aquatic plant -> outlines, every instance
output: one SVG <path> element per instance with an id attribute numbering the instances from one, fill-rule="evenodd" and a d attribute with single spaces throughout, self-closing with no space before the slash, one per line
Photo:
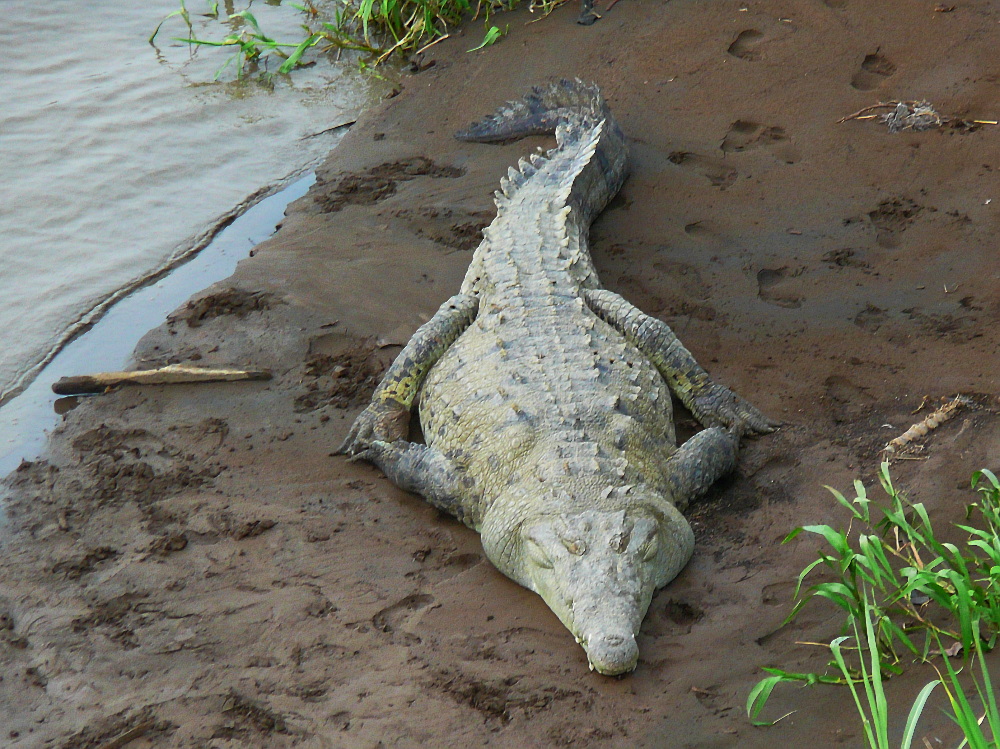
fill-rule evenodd
<path id="1" fill-rule="evenodd" d="M 747 713 L 756 726 L 775 723 L 757 720 L 776 686 L 785 682 L 845 684 L 849 687 L 870 748 L 888 748 L 889 710 L 882 681 L 901 672 L 902 653 L 916 661 L 933 665 L 937 677 L 924 686 L 909 710 L 901 746 L 908 749 L 929 696 L 940 684 L 948 697 L 952 719 L 961 729 L 968 746 L 985 749 L 999 746 L 1000 715 L 984 653 L 995 646 L 1000 628 L 1000 481 L 989 470 L 975 472 L 971 486 L 979 492 L 979 501 L 966 506 L 966 523 L 955 526 L 969 536 L 962 546 L 939 540 L 923 503 L 910 503 L 893 485 L 886 463 L 881 464 L 879 481 L 890 502 L 877 510 L 882 519 L 873 521 L 872 504 L 861 481 L 855 481 L 856 496 L 852 501 L 828 486 L 839 504 L 852 514 L 848 530 L 836 530 L 828 525 L 803 526 L 789 533 L 786 542 L 805 532 L 820 536 L 829 548 L 800 573 L 794 596 L 798 600 L 784 623 L 791 621 L 808 601 L 819 597 L 832 602 L 846 612 L 846 634 L 825 646 L 833 656 L 834 673 L 793 673 L 780 668 L 764 668 L 770 675 L 758 683 L 748 696 Z M 818 582 L 802 592 L 804 580 L 821 564 L 834 578 Z M 978 695 L 978 708 L 967 698 L 960 674 L 965 670 Z M 961 655 L 966 667 L 956 669 L 952 661 Z M 854 524 L 861 526 L 855 540 L 851 532 Z M 935 662 L 941 656 L 944 672 Z"/>
<path id="2" fill-rule="evenodd" d="M 352 50 L 368 54 L 372 59 L 364 61 L 363 67 L 370 67 L 396 55 L 419 53 L 450 35 L 450 29 L 464 20 L 475 20 L 483 13 L 487 27 L 483 42 L 469 51 L 475 51 L 496 43 L 507 31 L 489 23 L 492 13 L 511 9 L 520 4 L 520 0 L 405 0 L 304 0 L 300 3 L 288 2 L 283 4 L 301 14 L 302 38 L 280 41 L 263 32 L 257 18 L 249 11 L 251 0 L 245 9 L 231 14 L 224 20 L 240 23 L 239 28 L 220 39 L 202 39 L 195 36 L 190 13 L 183 0 L 179 0 L 180 8 L 162 19 L 148 40 L 153 45 L 164 24 L 178 16 L 187 26 L 188 36 L 171 38 L 196 46 L 234 49 L 233 53 L 216 72 L 216 79 L 234 63 L 238 76 L 263 68 L 264 75 L 274 75 L 267 67 L 268 57 L 279 57 L 282 61 L 274 73 L 288 73 L 304 63 L 302 59 L 308 50 L 316 48 L 321 52 Z M 529 9 L 546 15 L 569 0 L 530 0 Z M 219 19 L 218 2 L 211 0 L 204 17 Z"/>

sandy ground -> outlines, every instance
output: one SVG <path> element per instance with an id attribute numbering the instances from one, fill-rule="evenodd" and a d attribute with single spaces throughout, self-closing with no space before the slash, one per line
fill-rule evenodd
<path id="1" fill-rule="evenodd" d="M 873 480 L 880 446 L 906 429 L 923 399 L 971 393 L 978 403 L 930 434 L 920 460 L 898 461 L 894 475 L 942 523 L 960 519 L 972 470 L 1000 465 L 996 392 L 1000 133 L 996 128 L 891 134 L 874 121 L 837 123 L 838 118 L 881 100 L 927 98 L 949 116 L 993 119 L 1000 99 L 1000 8 L 985 0 L 959 0 L 952 12 L 935 12 L 933 2 L 623 0 L 593 28 L 576 27 L 570 7 L 537 24 L 523 11 L 500 18 L 511 30 L 500 45 L 471 55 L 480 27 L 429 50 L 433 64 L 357 125 L 321 169 L 315 189 L 292 206 L 282 229 L 225 281 L 204 292 L 141 342 L 136 360 L 270 367 L 272 382 L 129 389 L 87 400 L 66 415 L 43 461 L 22 465 L 8 480 L 13 494 L 0 571 L 0 743 L 6 746 L 129 747 L 622 746 L 861 746 L 863 739 L 846 690 L 778 688 L 770 713 L 797 712 L 769 730 L 749 726 L 743 704 L 763 665 L 822 670 L 822 651 L 795 643 L 837 635 L 837 612 L 817 604 L 784 628 L 796 574 L 817 552 L 813 539 L 779 542 L 796 524 L 847 521 L 822 486 Z M 636 673 L 614 680 L 587 672 L 585 655 L 539 599 L 498 574 L 483 557 L 477 535 L 390 485 L 375 469 L 330 455 L 385 367 L 415 328 L 457 289 L 480 230 L 493 216 L 491 194 L 505 168 L 545 138 L 497 147 L 454 142 L 450 133 L 533 84 L 561 75 L 594 79 L 602 86 L 633 146 L 633 176 L 593 229 L 594 257 L 605 284 L 669 323 L 712 374 L 788 425 L 745 447 L 738 472 L 690 510 L 698 548 L 687 570 L 655 598 L 642 632 Z M 889 683 L 897 724 L 928 673 L 923 670 Z M 954 745 L 954 734 L 936 708 L 919 734 Z"/>

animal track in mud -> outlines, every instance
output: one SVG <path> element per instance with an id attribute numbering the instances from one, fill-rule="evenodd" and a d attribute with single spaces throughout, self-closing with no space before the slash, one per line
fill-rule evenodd
<path id="1" fill-rule="evenodd" d="M 793 274 L 785 267 L 777 269 L 762 269 L 757 273 L 758 291 L 759 298 L 767 303 L 784 308 L 801 308 L 802 298 L 779 288 L 783 279 L 799 274 Z"/>
<path id="2" fill-rule="evenodd" d="M 870 264 L 858 258 L 855 250 L 845 248 L 843 249 L 832 250 L 823 254 L 821 260 L 835 267 L 848 267 L 864 269 L 871 268 Z"/>
<path id="3" fill-rule="evenodd" d="M 856 326 L 868 331 L 873 332 L 877 331 L 888 319 L 887 311 L 869 303 L 865 308 L 854 317 L 853 322 Z"/>
<path id="4" fill-rule="evenodd" d="M 847 407 L 870 404 L 875 402 L 875 398 L 870 395 L 865 388 L 861 387 L 842 375 L 830 375 L 824 381 L 825 395 L 831 402 Z"/>
<path id="5" fill-rule="evenodd" d="M 732 704 L 726 704 L 730 701 L 725 699 L 725 695 L 721 694 L 719 685 L 713 684 L 705 688 L 693 687 L 692 691 L 700 704 L 713 715 L 719 717 L 723 717 L 733 710 Z"/>
<path id="6" fill-rule="evenodd" d="M 252 312 L 264 311 L 284 303 L 273 294 L 259 291 L 253 292 L 235 288 L 229 288 L 214 294 L 187 303 L 181 312 L 167 317 L 170 322 L 184 320 L 191 327 L 197 327 L 207 320 L 224 315 L 234 315 L 238 317 L 244 317 Z"/>
<path id="7" fill-rule="evenodd" d="M 977 337 L 982 334 L 978 324 L 978 317 L 973 314 L 963 313 L 956 317 L 950 314 L 930 314 L 922 312 L 916 308 L 908 308 L 900 311 L 910 320 L 917 324 L 922 334 L 937 338 L 947 337 L 954 342 L 964 342 Z M 962 305 L 966 310 L 971 309 Z"/>
<path id="8" fill-rule="evenodd" d="M 398 183 L 411 180 L 421 176 L 436 178 L 456 178 L 465 174 L 465 170 L 461 168 L 438 164 L 427 158 L 421 156 L 378 165 L 363 172 L 343 175 L 335 183 L 327 184 L 324 179 L 318 177 L 317 182 L 315 202 L 322 212 L 329 213 L 338 211 L 349 205 L 370 205 L 386 199 L 394 195 L 398 188 Z"/>
<path id="9" fill-rule="evenodd" d="M 707 239 L 715 236 L 715 233 L 710 230 L 702 221 L 696 221 L 688 224 L 684 226 L 684 231 L 687 235 L 698 238 L 703 238 Z"/>
<path id="10" fill-rule="evenodd" d="M 775 126 L 765 126 L 749 120 L 736 120 L 730 127 L 720 146 L 721 150 L 726 153 L 747 151 L 770 146 L 789 139 L 783 127 Z"/>
<path id="11" fill-rule="evenodd" d="M 677 165 L 691 170 L 708 179 L 712 185 L 724 190 L 734 184 L 739 177 L 739 173 L 720 160 L 710 157 L 683 151 L 675 151 L 668 156 L 668 160 Z"/>
<path id="12" fill-rule="evenodd" d="M 866 55 L 860 67 L 851 80 L 851 86 L 857 90 L 868 91 L 876 88 L 887 78 L 896 73 L 896 65 L 887 58 L 877 52 Z"/>
<path id="13" fill-rule="evenodd" d="M 589 708 L 590 701 L 579 691 L 552 687 L 533 687 L 523 684 L 520 677 L 508 677 L 502 680 L 494 679 L 480 679 L 460 672 L 454 675 L 444 672 L 428 686 L 439 690 L 456 701 L 481 713 L 485 719 L 508 724 L 517 713 L 526 716 L 547 709 L 553 702 L 571 699 L 580 707 Z"/>
<path id="14" fill-rule="evenodd" d="M 749 61 L 754 61 L 760 59 L 760 53 L 759 48 L 765 36 L 764 33 L 756 29 L 747 29 L 740 32 L 735 39 L 730 45 L 727 50 L 729 54 L 741 59 Z"/>
<path id="15" fill-rule="evenodd" d="M 692 626 L 704 617 L 704 611 L 700 608 L 685 601 L 672 599 L 669 599 L 664 606 L 662 612 L 664 617 L 685 630 L 688 633 Z"/>
<path id="16" fill-rule="evenodd" d="M 453 211 L 449 209 L 426 208 L 417 211 L 403 210 L 396 213 L 396 217 L 406 220 L 412 230 L 417 236 L 424 237 L 454 250 L 463 251 L 472 251 L 483 241 L 483 231 L 491 222 L 493 217 L 488 213 L 481 212 L 469 213 Z"/>
<path id="17" fill-rule="evenodd" d="M 907 229 L 917 218 L 924 208 L 908 198 L 894 198 L 880 202 L 875 210 L 868 213 L 869 218 L 876 229 L 876 240 L 879 245 L 886 248 L 892 248 L 898 245 L 898 235 Z"/>
<path id="18" fill-rule="evenodd" d="M 228 719 L 213 732 L 212 739 L 240 739 L 242 743 L 247 741 L 252 734 L 287 734 L 291 732 L 281 714 L 273 710 L 266 703 L 255 701 L 231 689 L 223 703 L 222 711 Z"/>
<path id="19" fill-rule="evenodd" d="M 761 593 L 761 603 L 770 606 L 787 605 L 794 599 L 795 583 L 791 581 L 783 581 L 764 586 Z"/>
<path id="20" fill-rule="evenodd" d="M 191 450 L 193 441 L 205 440 L 214 452 L 225 438 L 226 425 L 220 420 L 210 419 L 177 432 L 176 442 L 167 442 L 143 429 L 117 429 L 103 424 L 76 437 L 72 443 L 77 459 L 70 465 L 55 467 L 44 461 L 21 464 L 15 475 L 13 485 L 23 487 L 30 497 L 41 491 L 51 492 L 73 514 L 89 513 L 94 507 L 135 502 L 146 512 L 151 512 L 157 502 L 180 491 L 210 484 L 222 470 L 222 466 L 196 459 Z"/>
<path id="21" fill-rule="evenodd" d="M 298 413 L 310 412 L 329 406 L 340 409 L 353 407 L 369 400 L 385 368 L 384 364 L 379 357 L 379 350 L 375 343 L 361 341 L 344 350 L 333 353 L 311 353 L 305 364 L 305 391 L 296 397 L 294 409 Z"/>
<path id="22" fill-rule="evenodd" d="M 408 644 L 419 644 L 421 641 L 419 637 L 409 632 L 403 631 L 407 625 L 411 624 L 418 613 L 435 604 L 435 599 L 430 594 L 411 594 L 392 605 L 381 610 L 372 617 L 372 624 L 377 630 L 394 636 L 400 636 Z"/>

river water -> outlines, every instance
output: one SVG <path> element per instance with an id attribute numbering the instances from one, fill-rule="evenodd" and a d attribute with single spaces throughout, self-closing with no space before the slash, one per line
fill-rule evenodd
<path id="1" fill-rule="evenodd" d="M 170 39 L 189 33 L 180 17 L 167 20 L 153 47 L 146 41 L 160 20 L 178 7 L 178 0 L 114 3 L 85 0 L 4 0 L 0 68 L 0 152 L 4 177 L 0 191 L 0 404 L 22 389 L 60 345 L 130 287 L 189 252 L 217 220 L 264 187 L 275 185 L 304 170 L 328 153 L 338 134 L 334 126 L 352 120 L 372 95 L 370 77 L 359 73 L 356 62 L 337 66 L 319 55 L 317 65 L 263 85 L 257 78 L 236 81 L 232 65 L 216 83 L 212 77 L 228 56 L 227 50 L 196 48 Z M 262 2 L 251 7 L 265 31 L 277 39 L 301 39 L 299 12 Z M 196 36 L 220 40 L 236 23 L 194 15 L 211 7 L 205 0 L 187 0 Z M 248 5 L 219 2 L 220 19 Z"/>
<path id="2" fill-rule="evenodd" d="M 162 18 L 179 7 L 177 0 L 148 0 L 142 3 L 95 3 L 90 0 L 3 0 L 5 22 L 0 28 L 3 57 L 0 61 L 0 150 L 4 174 L 0 191 L 0 405 L 0 461 L 6 469 L 27 443 L 38 444 L 39 407 L 51 413 L 47 376 L 21 398 L 16 398 L 65 344 L 112 308 L 112 304 L 205 244 L 221 220 L 296 179 L 327 154 L 359 111 L 377 95 L 382 83 L 359 72 L 356 62 L 335 63 L 316 54 L 316 65 L 265 83 L 258 78 L 237 79 L 232 65 L 215 82 L 213 76 L 229 55 L 223 50 L 190 47 L 170 38 L 188 34 L 181 18 L 167 20 L 153 48 L 146 40 Z M 81 339 L 65 361 L 85 372 L 122 368 L 134 343 L 119 351 Z M 275 38 L 298 40 L 300 17 L 290 8 L 262 2 L 251 7 L 264 30 Z M 220 39 L 235 25 L 225 15 L 246 8 L 246 3 L 219 3 L 220 20 L 194 15 L 209 10 L 209 3 L 187 0 L 196 37 Z M 130 326 L 128 341 L 161 322 L 168 311 L 145 305 L 141 316 L 134 305 L 124 320 L 109 319 L 101 328 Z M 174 307 L 195 291 L 231 273 L 212 261 L 208 275 L 187 272 L 188 281 L 172 282 Z M 267 214 L 228 251 L 232 265 L 273 229 L 273 217 Z"/>

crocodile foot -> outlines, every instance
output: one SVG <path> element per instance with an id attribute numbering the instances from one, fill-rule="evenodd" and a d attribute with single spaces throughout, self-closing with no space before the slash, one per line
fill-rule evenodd
<path id="1" fill-rule="evenodd" d="M 397 401 L 389 399 L 385 401 L 373 401 L 356 419 L 344 441 L 335 453 L 349 455 L 352 460 L 362 459 L 363 455 L 375 441 L 390 442 L 406 438 L 408 434 L 410 411 Z"/>
<path id="2" fill-rule="evenodd" d="M 780 422 L 771 420 L 751 404 L 724 386 L 713 384 L 713 386 L 696 396 L 691 405 L 691 411 L 700 422 L 707 426 L 722 426 L 738 437 L 771 433 L 781 426 Z"/>

